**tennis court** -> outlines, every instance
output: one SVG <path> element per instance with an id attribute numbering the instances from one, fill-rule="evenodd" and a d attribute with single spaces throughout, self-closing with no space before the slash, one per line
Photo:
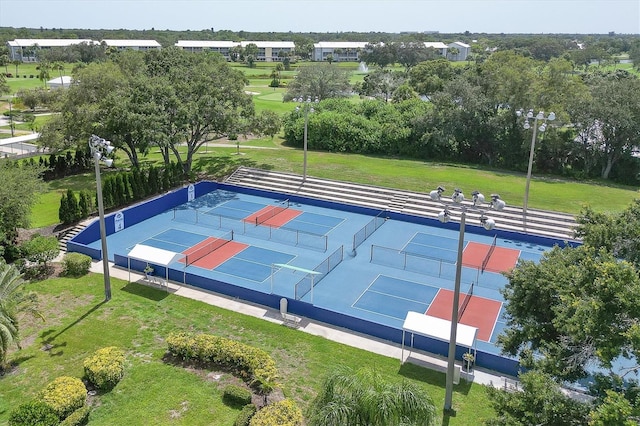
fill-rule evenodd
<path id="1" fill-rule="evenodd" d="M 166 271 L 171 280 L 277 308 L 281 297 L 288 298 L 291 312 L 396 342 L 401 340 L 403 319 L 411 311 L 450 320 L 458 246 L 458 230 L 440 227 L 436 219 L 421 218 L 299 197 L 289 197 L 276 193 L 211 182 L 197 184 L 195 191 L 186 188 L 120 212 L 125 224 L 115 233 L 114 215 L 107 217 L 109 256 L 117 265 L 142 270 L 147 263 L 159 271 Z M 510 374 L 518 363 L 501 356 L 494 342 L 505 323 L 503 301 L 500 291 L 508 281 L 502 273 L 514 267 L 519 259 L 537 261 L 554 241 L 548 244 L 518 239 L 514 233 L 490 232 L 468 225 L 463 252 L 460 306 L 460 322 L 477 328 L 477 364 Z M 144 245 L 180 254 L 178 260 L 166 265 L 126 258 L 134 245 Z M 97 224 L 92 224 L 69 244 L 69 249 L 86 253 L 97 259 L 100 255 L 100 242 Z M 430 341 L 417 339 L 415 346 L 439 354 L 441 347 Z M 189 199 L 188 190 L 198 194 Z M 299 271 L 315 271 L 310 275 Z"/>

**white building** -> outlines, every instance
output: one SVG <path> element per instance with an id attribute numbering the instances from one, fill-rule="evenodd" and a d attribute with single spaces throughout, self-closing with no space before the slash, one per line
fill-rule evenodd
<path id="1" fill-rule="evenodd" d="M 333 41 L 329 42 L 319 42 L 314 44 L 314 48 L 312 56 L 312 60 L 317 61 L 325 61 L 330 54 L 334 61 L 339 62 L 349 61 L 354 62 L 358 62 L 359 60 L 360 51 L 364 50 L 368 42 L 336 42 Z"/>
<path id="2" fill-rule="evenodd" d="M 56 47 L 60 47 L 62 48 L 77 44 L 85 43 L 90 44 L 94 42 L 90 39 L 16 39 L 6 43 L 9 50 L 9 54 L 11 61 L 20 60 L 24 62 L 37 62 L 37 50 L 44 50 Z"/>
<path id="3" fill-rule="evenodd" d="M 455 48 L 458 50 L 458 54 L 452 55 L 449 51 L 448 58 L 454 61 L 465 61 L 471 52 L 471 46 L 467 44 L 460 42 L 453 42 L 448 45 L 448 49 Z"/>
<path id="4" fill-rule="evenodd" d="M 174 45 L 182 49 L 193 52 L 198 52 L 207 51 L 220 53 L 228 60 L 230 60 L 230 51 L 235 47 L 239 46 L 243 48 L 250 44 L 254 44 L 258 47 L 258 52 L 256 56 L 256 61 L 264 61 L 268 62 L 277 61 L 282 61 L 283 57 L 281 56 L 280 52 L 287 55 L 291 55 L 295 49 L 295 44 L 291 41 L 244 41 L 240 42 L 226 41 L 206 41 L 180 40 Z"/>
<path id="5" fill-rule="evenodd" d="M 103 43 L 108 47 L 113 47 L 119 50 L 123 50 L 128 49 L 140 51 L 153 50 L 157 50 L 161 49 L 161 44 L 154 40 L 124 40 L 108 39 L 104 39 L 100 42 Z"/>

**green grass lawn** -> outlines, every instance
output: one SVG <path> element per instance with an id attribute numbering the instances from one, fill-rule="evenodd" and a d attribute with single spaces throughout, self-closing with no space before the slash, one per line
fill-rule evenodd
<path id="1" fill-rule="evenodd" d="M 509 205 L 523 206 L 526 174 L 486 169 L 474 166 L 425 162 L 417 160 L 310 151 L 308 155 L 308 174 L 313 176 L 422 192 L 428 192 L 442 184 L 449 192 L 458 187 L 469 193 L 476 189 L 487 194 L 498 193 Z M 606 182 L 579 182 L 553 177 L 539 177 L 534 175 L 530 186 L 529 207 L 578 214 L 586 203 L 598 211 L 620 211 L 638 196 L 637 188 L 612 185 Z M 197 164 L 204 171 L 217 175 L 216 167 L 220 167 L 223 175 L 241 164 L 258 167 L 264 167 L 287 172 L 302 173 L 302 150 L 282 146 L 277 150 L 241 149 L 243 156 L 237 157 L 233 148 L 216 148 L 205 157 L 200 157 Z M 269 147 L 278 146 L 277 140 L 261 139 Z M 217 157 L 210 162 L 209 157 Z M 605 191 L 598 191 L 598 186 Z"/>
<path id="2" fill-rule="evenodd" d="M 339 364 L 355 368 L 365 365 L 373 367 L 389 380 L 408 380 L 426 389 L 432 397 L 439 412 L 444 402 L 444 375 L 412 364 L 400 365 L 399 360 L 378 355 L 337 343 L 277 324 L 166 293 L 160 290 L 112 279 L 112 300 L 103 304 L 103 276 L 92 274 L 79 279 L 54 279 L 29 284 L 28 288 L 38 293 L 44 321 L 25 318 L 21 322 L 24 349 L 10 354 L 9 360 L 17 366 L 0 380 L 0 423 L 5 423 L 12 408 L 34 397 L 48 382 L 61 375 L 83 376 L 82 360 L 99 348 L 113 345 L 124 349 L 127 354 L 125 377 L 112 391 L 96 397 L 94 401 L 96 407 L 91 416 L 91 425 L 125 424 L 130 425 L 231 425 L 238 411 L 221 403 L 221 387 L 237 379 L 224 372 L 219 380 L 212 379 L 209 370 L 185 369 L 162 360 L 166 350 L 165 338 L 171 332 L 184 330 L 216 334 L 264 349 L 276 360 L 280 375 L 278 382 L 285 396 L 294 398 L 304 410 L 318 391 L 326 374 Z M 455 388 L 454 401 L 458 416 L 445 420 L 446 425 L 474 425 L 492 415 L 483 387 L 463 382 Z"/>

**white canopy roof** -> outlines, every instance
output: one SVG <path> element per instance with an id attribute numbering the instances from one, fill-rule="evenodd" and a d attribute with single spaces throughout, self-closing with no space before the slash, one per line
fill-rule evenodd
<path id="1" fill-rule="evenodd" d="M 136 244 L 133 249 L 129 252 L 128 256 L 130 259 L 134 259 L 161 266 L 167 266 L 185 255 L 182 254 L 141 244 Z"/>
<path id="2" fill-rule="evenodd" d="M 449 342 L 451 327 L 451 321 L 415 312 L 408 312 L 403 325 L 403 331 L 404 331 L 432 338 L 442 341 Z M 456 344 L 464 347 L 471 348 L 475 348 L 475 341 L 478 329 L 474 327 L 458 323 L 457 327 Z"/>

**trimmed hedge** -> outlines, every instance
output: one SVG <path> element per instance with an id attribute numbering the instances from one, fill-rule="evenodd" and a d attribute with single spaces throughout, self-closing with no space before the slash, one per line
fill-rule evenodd
<path id="1" fill-rule="evenodd" d="M 237 372 L 242 378 L 249 381 L 258 386 L 265 380 L 274 380 L 277 375 L 276 363 L 266 351 L 232 340 L 217 336 L 205 334 L 191 335 L 187 333 L 172 333 L 167 338 L 168 349 L 171 354 L 186 360 L 196 360 L 201 362 L 210 363 L 225 367 Z"/>
<path id="2" fill-rule="evenodd" d="M 113 388 L 122 378 L 124 374 L 124 369 L 125 355 L 123 351 L 116 347 L 106 347 L 98 350 L 92 355 L 84 360 L 84 370 L 87 380 L 97 388 L 103 390 L 108 390 Z"/>
<path id="3" fill-rule="evenodd" d="M 255 414 L 257 410 L 256 406 L 252 404 L 246 404 L 242 409 L 240 413 L 234 422 L 234 426 L 249 426 L 250 420 Z"/>
<path id="4" fill-rule="evenodd" d="M 257 412 L 251 419 L 248 426 L 301 426 L 303 423 L 303 416 L 301 411 L 292 399 L 286 399 L 266 406 Z"/>
<path id="5" fill-rule="evenodd" d="M 240 386 L 234 385 L 228 385 L 224 388 L 223 395 L 223 401 L 229 405 L 242 406 L 246 405 L 251 403 L 252 397 L 252 392 L 247 389 Z"/>
<path id="6" fill-rule="evenodd" d="M 81 253 L 66 253 L 63 258 L 63 275 L 71 277 L 80 277 L 85 275 L 89 272 L 91 264 L 91 257 Z"/>
<path id="7" fill-rule="evenodd" d="M 85 406 L 75 411 L 71 414 L 62 422 L 61 422 L 59 426 L 84 426 L 88 424 L 89 418 L 92 408 L 89 406 Z"/>
<path id="8" fill-rule="evenodd" d="M 8 421 L 8 426 L 32 426 L 36 425 L 41 426 L 57 426 L 60 422 L 60 420 L 53 408 L 44 402 L 40 401 L 33 401 L 21 404 L 10 413 Z"/>
<path id="9" fill-rule="evenodd" d="M 86 399 L 87 391 L 83 382 L 78 378 L 62 376 L 55 379 L 45 387 L 41 394 L 41 400 L 51 407 L 62 420 L 78 409 L 84 406 Z"/>

